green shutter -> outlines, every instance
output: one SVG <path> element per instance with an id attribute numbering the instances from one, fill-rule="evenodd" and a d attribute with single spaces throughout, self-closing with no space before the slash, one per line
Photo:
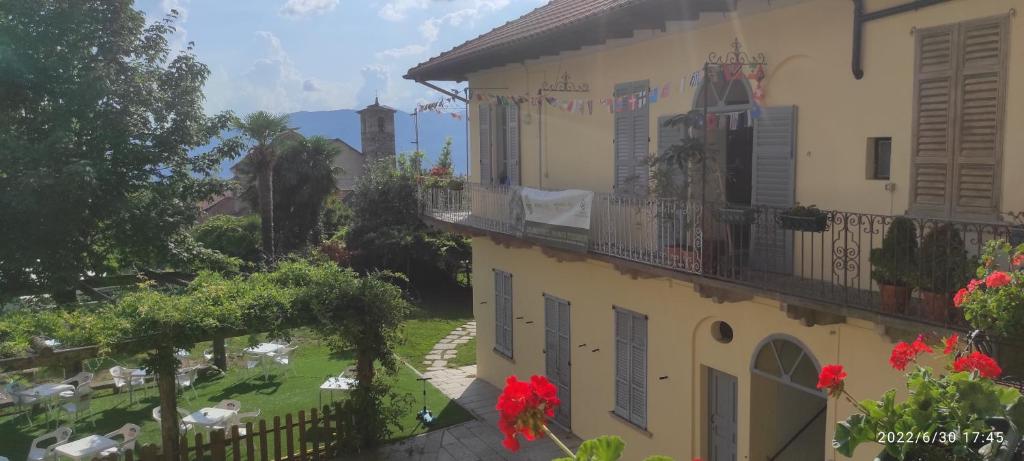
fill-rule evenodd
<path id="1" fill-rule="evenodd" d="M 491 130 L 492 108 L 490 104 L 486 103 L 482 103 L 478 105 L 479 160 L 480 172 L 480 184 L 493 184 L 492 150 L 492 137 Z"/>

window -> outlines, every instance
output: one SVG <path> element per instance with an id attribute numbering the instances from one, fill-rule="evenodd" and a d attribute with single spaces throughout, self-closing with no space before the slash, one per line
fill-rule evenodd
<path id="1" fill-rule="evenodd" d="M 647 316 L 622 308 L 614 307 L 615 351 L 615 391 L 614 414 L 646 430 L 647 411 Z"/>
<path id="2" fill-rule="evenodd" d="M 385 121 L 383 117 L 378 117 L 377 122 L 378 126 L 378 130 L 381 134 L 385 132 Z"/>
<path id="3" fill-rule="evenodd" d="M 913 130 L 911 155 L 910 210 L 913 214 L 929 217 L 986 220 L 993 220 L 998 216 L 1000 197 L 1000 174 L 1007 75 L 1007 49 L 1009 45 L 1009 15 L 1001 15 L 919 30 L 915 34 L 916 45 Z"/>
<path id="4" fill-rule="evenodd" d="M 498 270 L 494 270 L 495 312 L 495 351 L 509 358 L 513 358 L 513 333 L 512 329 L 513 321 L 512 284 L 512 274 Z"/>
<path id="5" fill-rule="evenodd" d="M 479 105 L 479 114 L 478 118 L 480 147 L 480 183 L 485 184 L 520 185 L 519 108 L 518 104 L 512 103 L 498 105 L 485 103 Z"/>
<path id="6" fill-rule="evenodd" d="M 868 138 L 868 144 L 867 148 L 868 152 L 867 161 L 868 168 L 867 179 L 876 180 L 890 180 L 891 156 L 891 149 L 892 139 L 889 137 L 875 137 L 873 138 Z"/>

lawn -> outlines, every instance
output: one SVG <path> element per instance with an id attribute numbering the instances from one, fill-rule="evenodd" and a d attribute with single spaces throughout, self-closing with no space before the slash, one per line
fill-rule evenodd
<path id="1" fill-rule="evenodd" d="M 397 348 L 397 353 L 408 363 L 421 371 L 425 371 L 428 366 L 423 363 L 424 358 L 438 341 L 446 336 L 454 329 L 472 320 L 471 292 L 467 290 L 449 290 L 442 293 L 424 293 L 421 300 L 404 325 L 403 332 L 406 341 Z M 469 354 L 470 360 L 475 364 L 475 354 Z"/>
<path id="2" fill-rule="evenodd" d="M 336 375 L 352 364 L 351 357 L 333 355 L 312 336 L 301 332 L 295 336 L 299 346 L 292 359 L 291 368 L 285 372 L 279 369 L 271 374 L 270 380 L 265 381 L 261 374 L 234 367 L 227 374 L 200 381 L 196 388 L 197 397 L 188 389 L 180 397 L 178 406 L 191 411 L 214 405 L 224 399 L 235 399 L 242 403 L 241 411 L 262 410 L 263 417 L 269 421 L 274 417 L 309 409 L 317 406 L 319 386 L 328 375 Z M 115 394 L 110 390 L 98 390 L 93 396 L 92 415 L 75 422 L 73 440 L 92 433 L 105 434 L 127 423 L 139 424 L 143 430 L 139 440 L 144 443 L 159 443 L 159 425 L 151 417 L 152 409 L 159 404 L 155 388 L 137 392 L 135 404 L 129 404 L 127 393 Z M 14 415 L 7 409 L 4 416 L 0 417 L 0 454 L 13 460 L 24 459 L 33 438 L 45 432 L 44 418 L 39 414 L 34 428 L 28 427 L 25 415 Z M 412 394 L 415 398 L 402 422 L 403 428 L 393 435 L 394 441 L 427 431 L 416 422 L 415 415 L 423 406 L 421 386 L 414 371 L 402 366 L 396 376 L 391 378 L 396 392 Z M 427 404 L 437 418 L 432 430 L 472 419 L 468 412 L 428 385 Z M 241 351 L 249 341 L 248 337 L 232 338 L 228 343 L 228 353 Z M 208 344 L 201 344 L 192 353 L 198 359 Z M 419 351 L 419 346 L 410 341 L 405 347 Z M 138 357 L 121 359 L 131 365 Z M 328 395 L 324 395 L 325 403 L 331 399 Z"/>
<path id="3" fill-rule="evenodd" d="M 476 347 L 477 341 L 475 336 L 467 342 L 456 347 L 456 357 L 448 361 L 448 367 L 461 367 L 476 364 Z"/>

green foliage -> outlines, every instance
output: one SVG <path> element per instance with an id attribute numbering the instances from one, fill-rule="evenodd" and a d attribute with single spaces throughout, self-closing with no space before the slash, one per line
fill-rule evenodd
<path id="1" fill-rule="evenodd" d="M 275 139 L 271 147 L 277 157 L 273 165 L 273 191 L 274 249 L 276 254 L 283 255 L 303 250 L 308 244 L 320 242 L 322 235 L 319 228 L 328 199 L 334 196 L 336 189 L 335 177 L 341 170 L 333 164 L 341 149 L 332 141 L 320 136 L 305 138 L 295 132 L 287 132 Z M 244 187 L 242 198 L 257 210 L 260 206 L 258 162 L 251 155 L 241 162 L 237 168 Z"/>
<path id="2" fill-rule="evenodd" d="M 574 458 L 566 457 L 556 459 L 555 461 L 571 461 L 575 460 L 584 461 L 616 461 L 620 459 L 625 449 L 625 443 L 619 436 L 600 436 L 599 437 L 587 440 L 581 443 Z M 646 457 L 644 461 L 671 461 L 671 458 L 659 455 Z"/>
<path id="3" fill-rule="evenodd" d="M 292 138 L 301 136 L 288 129 L 288 116 L 275 114 L 263 111 L 247 114 L 243 119 L 234 121 L 235 128 L 239 130 L 241 140 L 248 148 L 248 153 L 237 166 L 236 171 L 243 184 L 255 184 L 255 204 L 261 219 L 261 246 L 264 258 L 271 260 L 275 258 L 274 212 L 273 199 L 274 195 L 273 184 L 274 167 L 282 142 L 277 139 L 288 132 Z"/>
<path id="4" fill-rule="evenodd" d="M 257 262 L 259 257 L 260 231 L 259 215 L 250 215 L 239 217 L 227 215 L 218 215 L 211 218 L 193 228 L 191 232 L 192 237 L 205 248 L 217 251 L 225 255 L 249 262 Z"/>
<path id="5" fill-rule="evenodd" d="M 817 218 L 825 215 L 825 212 L 816 207 L 816 205 L 800 205 L 798 204 L 783 212 L 787 216 L 809 218 Z"/>
<path id="6" fill-rule="evenodd" d="M 1000 270 L 999 260 L 1011 260 L 1011 270 L 1008 274 L 1011 280 L 1009 284 L 993 288 L 981 285 L 966 295 L 965 301 L 960 305 L 966 319 L 974 328 L 1006 338 L 1019 338 L 1024 330 L 1024 273 L 1020 264 L 1024 261 L 1024 244 L 1015 248 L 1002 239 L 987 242 L 981 258 L 983 263 L 977 268 L 977 280 L 984 280 L 993 273 Z"/>
<path id="7" fill-rule="evenodd" d="M 938 225 L 930 230 L 924 237 L 920 248 L 918 270 L 916 274 L 916 284 L 920 289 L 936 293 L 952 293 L 965 284 L 970 277 L 970 270 L 965 243 L 955 226 L 947 223 Z"/>
<path id="8" fill-rule="evenodd" d="M 350 415 L 358 424 L 344 424 L 338 438 L 344 444 L 339 448 L 342 453 L 352 453 L 375 447 L 392 436 L 395 430 L 404 431 L 401 421 L 415 402 L 412 395 L 393 392 L 388 384 L 378 382 L 368 386 L 361 386 L 351 391 L 348 398 L 340 403 L 339 408 L 344 415 Z"/>
<path id="9" fill-rule="evenodd" d="M 906 286 L 910 285 L 916 268 L 918 247 L 917 242 L 917 229 L 913 220 L 903 217 L 895 217 L 882 241 L 881 247 L 871 250 L 870 259 L 872 266 L 872 277 L 876 282 L 893 285 Z"/>
<path id="10" fill-rule="evenodd" d="M 216 148 L 200 155 L 188 155 L 192 150 L 206 145 L 231 124 L 231 114 L 204 115 L 202 90 L 210 70 L 188 49 L 173 55 L 168 46 L 168 36 L 173 33 L 176 13 L 151 24 L 127 2 L 42 0 L 33 2 L 5 2 L 0 17 L 0 88 L 4 103 L 0 107 L 0 247 L 0 291 L 44 289 L 65 295 L 86 271 L 101 273 L 111 268 L 160 262 L 169 257 L 171 237 L 183 232 L 197 220 L 196 203 L 224 189 L 226 183 L 215 176 L 222 161 L 238 154 L 241 144 L 227 139 Z"/>
<path id="11" fill-rule="evenodd" d="M 415 283 L 453 282 L 456 274 L 469 265 L 470 249 L 468 240 L 463 237 L 434 230 L 425 225 L 419 218 L 417 173 L 409 166 L 396 168 L 384 162 L 379 162 L 370 166 L 349 198 L 353 214 L 353 224 L 346 236 L 346 245 L 352 252 L 352 266 L 363 273 L 383 270 L 404 273 Z"/>
<path id="12" fill-rule="evenodd" d="M 334 195 L 332 195 L 327 198 L 322 211 L 319 224 L 321 233 L 329 240 L 334 239 L 341 233 L 342 241 L 345 230 L 351 225 L 352 219 L 352 211 L 341 199 Z"/>
<path id="13" fill-rule="evenodd" d="M 1024 406 L 1024 402 L 1019 391 L 999 385 L 972 372 L 955 372 L 937 377 L 929 367 L 919 367 L 907 375 L 908 398 L 902 402 L 896 402 L 896 390 L 888 390 L 879 401 L 865 400 L 858 403 L 862 411 L 837 424 L 833 445 L 841 455 L 852 457 L 856 447 L 864 443 L 878 442 L 881 435 L 895 434 L 894 442 L 883 436 L 883 459 L 906 460 L 956 459 L 961 460 L 977 460 L 994 459 L 994 454 L 1016 445 L 1016 434 L 1024 422 L 1020 411 Z M 904 438 L 921 436 L 928 438 L 914 441 L 899 440 L 901 433 Z M 987 435 L 996 432 L 1001 433 L 989 440 Z"/>
<path id="14" fill-rule="evenodd" d="M 435 166 L 449 172 L 449 173 L 454 171 L 452 157 L 452 144 L 453 142 L 451 137 L 446 137 L 444 146 L 442 148 Z"/>

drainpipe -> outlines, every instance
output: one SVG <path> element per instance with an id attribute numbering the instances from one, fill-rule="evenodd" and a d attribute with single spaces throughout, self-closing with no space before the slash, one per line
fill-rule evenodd
<path id="1" fill-rule="evenodd" d="M 876 11 L 868 13 L 864 11 L 864 0 L 853 0 L 854 6 L 853 36 L 852 51 L 852 72 L 855 79 L 859 80 L 863 77 L 864 73 L 862 65 L 862 44 L 863 28 L 865 23 L 890 16 L 916 10 L 925 7 L 949 1 L 950 0 L 917 0 Z"/>

